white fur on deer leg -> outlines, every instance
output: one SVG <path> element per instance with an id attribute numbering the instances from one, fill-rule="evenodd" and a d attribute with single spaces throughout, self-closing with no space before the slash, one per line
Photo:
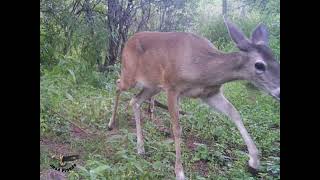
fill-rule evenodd
<path id="1" fill-rule="evenodd" d="M 113 127 L 114 121 L 115 121 L 114 116 L 114 114 L 110 119 L 108 124 L 108 128 L 110 131 Z"/>
<path id="2" fill-rule="evenodd" d="M 142 134 L 141 122 L 140 117 L 140 108 L 139 110 L 140 105 L 137 103 L 136 98 L 132 98 L 130 102 L 130 104 L 132 107 L 134 112 L 136 124 L 136 128 L 137 142 L 137 151 L 139 155 L 145 154 L 144 145 Z"/>
<path id="3" fill-rule="evenodd" d="M 108 124 L 108 128 L 111 129 L 112 127 L 112 120 L 111 118 Z"/>
<path id="4" fill-rule="evenodd" d="M 135 98 L 132 98 L 129 103 L 129 105 L 133 107 L 133 105 L 135 102 Z"/>
<path id="5" fill-rule="evenodd" d="M 177 173 L 176 176 L 176 180 L 184 180 L 185 178 L 184 173 L 181 171 Z"/>
<path id="6" fill-rule="evenodd" d="M 260 166 L 260 162 L 258 158 L 257 157 L 253 157 L 251 156 L 250 155 L 249 166 L 257 170 L 257 168 L 258 170 Z"/>
<path id="7" fill-rule="evenodd" d="M 249 158 L 250 156 L 249 162 L 249 166 L 252 168 L 257 170 L 258 168 L 259 170 L 260 162 L 259 157 L 259 153 L 257 149 L 253 143 L 251 144 L 250 145 L 248 149 L 249 151 Z M 249 142 L 252 141 L 250 137 Z"/>
<path id="8" fill-rule="evenodd" d="M 138 145 L 137 151 L 139 155 L 144 155 L 145 154 L 145 150 L 143 145 L 141 146 L 142 145 L 138 143 L 137 147 Z"/>
<path id="9" fill-rule="evenodd" d="M 137 134 L 137 151 L 139 155 L 144 155 L 145 154 L 144 143 L 142 139 L 142 136 L 140 137 L 139 138 Z"/>

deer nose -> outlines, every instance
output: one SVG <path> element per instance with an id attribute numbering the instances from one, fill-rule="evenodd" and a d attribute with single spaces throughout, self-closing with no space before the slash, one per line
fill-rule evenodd
<path id="1" fill-rule="evenodd" d="M 276 89 L 272 92 L 273 97 L 274 95 L 279 101 L 280 99 L 280 88 L 278 88 Z"/>
<path id="2" fill-rule="evenodd" d="M 279 99 L 280 99 L 280 87 L 279 89 L 278 87 L 277 92 L 276 94 Z"/>

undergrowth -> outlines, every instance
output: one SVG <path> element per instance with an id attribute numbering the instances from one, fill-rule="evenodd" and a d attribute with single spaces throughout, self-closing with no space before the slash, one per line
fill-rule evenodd
<path id="1" fill-rule="evenodd" d="M 70 179 L 174 179 L 174 165 L 175 159 L 174 142 L 168 135 L 160 131 L 157 125 L 149 120 L 148 116 L 144 116 L 143 132 L 145 137 L 146 156 L 140 157 L 136 152 L 136 143 L 135 128 L 132 111 L 128 103 L 130 99 L 137 90 L 131 90 L 121 95 L 117 118 L 116 129 L 111 133 L 107 131 L 107 124 L 112 113 L 115 91 L 115 82 L 119 75 L 120 65 L 116 64 L 111 71 L 103 73 L 98 71 L 92 66 L 82 59 L 74 56 L 62 56 L 57 59 L 57 64 L 49 69 L 41 67 L 41 76 L 40 87 L 41 91 L 40 104 L 41 138 L 57 146 L 68 146 L 72 151 L 81 154 L 80 158 L 75 169 L 65 174 Z M 278 103 L 266 94 L 248 86 L 246 82 L 239 81 L 225 84 L 223 88 L 226 96 L 240 112 L 244 123 L 261 153 L 261 170 L 256 177 L 249 173 L 247 169 L 248 156 L 246 147 L 235 125 L 225 116 L 212 110 L 198 100 L 192 99 L 181 99 L 180 106 L 183 111 L 188 112 L 187 116 L 181 116 L 180 120 L 183 130 L 182 155 L 186 176 L 190 179 L 280 179 L 280 116 L 280 108 Z M 218 22 L 210 26 L 202 27 L 201 34 L 210 39 L 220 49 L 228 52 L 236 50 L 228 37 L 224 25 Z M 46 144 L 42 144 L 40 157 L 41 163 L 40 169 L 42 173 L 51 168 L 50 164 L 54 161 L 51 157 L 51 153 L 59 153 L 58 149 L 53 149 Z M 154 115 L 164 124 L 166 128 L 170 129 L 170 117 L 167 111 L 157 108 Z M 279 40 L 277 36 L 271 36 L 270 45 L 277 57 L 279 57 Z M 75 126 L 94 135 L 83 138 L 74 133 Z M 248 27 L 243 30 L 247 33 L 259 19 L 254 19 L 241 27 Z M 162 93 L 156 96 L 157 100 L 166 103 L 166 96 Z M 142 109 L 147 108 L 144 104 Z"/>

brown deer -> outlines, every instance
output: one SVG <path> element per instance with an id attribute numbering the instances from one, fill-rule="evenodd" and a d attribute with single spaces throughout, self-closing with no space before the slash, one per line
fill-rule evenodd
<path id="1" fill-rule="evenodd" d="M 176 179 L 180 180 L 185 178 L 184 172 L 181 160 L 181 150 L 180 146 L 181 138 L 181 128 L 179 124 L 179 98 L 184 97 L 199 98 L 211 107 L 227 115 L 235 124 L 248 148 L 249 156 L 249 166 L 254 169 L 259 169 L 259 153 L 252 139 L 245 128 L 239 113 L 236 109 L 224 96 L 221 88 L 224 83 L 237 80 L 247 80 L 268 93 L 276 99 L 280 101 L 280 65 L 275 59 L 268 45 L 268 33 L 266 27 L 261 24 L 256 27 L 249 39 L 232 23 L 225 19 L 224 20 L 230 36 L 240 51 L 229 53 L 224 53 L 215 48 L 213 44 L 206 39 L 190 33 L 178 32 L 141 32 L 137 33 L 130 38 L 125 45 L 122 55 L 122 64 L 121 77 L 117 81 L 117 86 L 114 111 L 108 126 L 111 130 L 114 124 L 120 93 L 134 87 L 140 87 L 143 89 L 129 102 L 133 109 L 136 124 L 137 144 L 137 150 L 140 155 L 145 153 L 140 117 L 140 107 L 143 102 L 157 94 L 162 90 L 166 92 L 167 97 L 168 109 L 170 114 L 174 137 L 176 154 L 175 169 Z"/>

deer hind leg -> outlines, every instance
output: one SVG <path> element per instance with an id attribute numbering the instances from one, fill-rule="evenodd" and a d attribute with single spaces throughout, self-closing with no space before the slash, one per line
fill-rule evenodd
<path id="1" fill-rule="evenodd" d="M 160 91 L 156 89 L 144 88 L 136 95 L 136 96 L 131 99 L 130 104 L 132 107 L 134 114 L 136 125 L 137 144 L 137 148 L 138 154 L 142 154 L 141 155 L 145 153 L 144 144 L 143 138 L 141 121 L 140 112 L 140 107 L 142 103 L 146 100 L 159 92 Z"/>
<path id="2" fill-rule="evenodd" d="M 124 78 L 118 79 L 117 78 L 116 85 L 117 86 L 116 89 L 115 102 L 112 114 L 112 116 L 109 121 L 108 126 L 108 130 L 112 130 L 114 126 L 116 117 L 117 111 L 119 100 L 120 95 L 122 91 L 126 91 L 127 90 L 133 86 L 132 84 L 124 83 L 123 79 L 122 82 L 121 80 Z"/>
<path id="3" fill-rule="evenodd" d="M 180 145 L 181 141 L 181 128 L 179 122 L 179 110 L 178 99 L 178 95 L 176 92 L 172 91 L 168 91 L 167 94 L 168 102 L 168 106 L 169 112 L 171 116 L 171 121 L 174 137 L 175 146 L 176 154 L 175 170 L 176 178 L 178 180 L 183 180 L 185 179 L 184 172 L 181 160 L 181 149 Z"/>
<path id="4" fill-rule="evenodd" d="M 249 166 L 254 169 L 258 169 L 260 164 L 258 154 L 259 156 L 258 150 L 255 145 L 252 139 L 243 124 L 241 117 L 239 113 L 233 105 L 225 98 L 221 92 L 219 92 L 207 98 L 202 98 L 202 100 L 212 107 L 228 116 L 235 124 L 248 148 L 250 160 L 249 161 Z"/>
<path id="5" fill-rule="evenodd" d="M 152 98 L 149 98 L 150 103 L 148 107 L 148 110 L 150 117 L 149 116 L 150 120 L 153 120 L 154 118 L 154 113 L 155 105 L 155 101 L 154 97 L 150 97 Z"/>

